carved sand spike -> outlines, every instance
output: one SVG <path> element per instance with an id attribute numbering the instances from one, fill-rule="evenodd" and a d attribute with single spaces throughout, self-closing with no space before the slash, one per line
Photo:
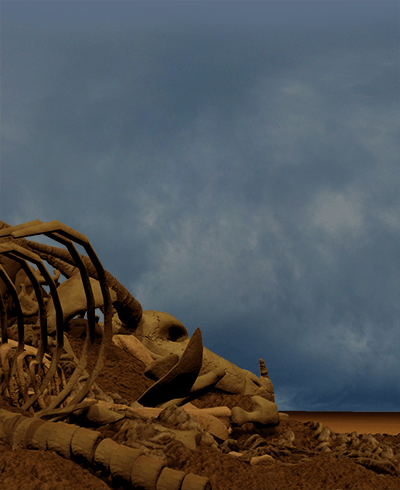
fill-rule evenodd
<path id="1" fill-rule="evenodd" d="M 264 360 L 261 358 L 259 359 L 260 369 L 260 373 L 261 377 L 264 377 L 269 379 L 268 371 L 265 364 Z"/>
<path id="2" fill-rule="evenodd" d="M 90 390 L 105 361 L 106 353 L 111 343 L 112 331 L 112 305 L 109 290 L 105 283 L 105 272 L 88 239 L 83 235 L 57 221 L 46 223 L 37 221 L 14 227 L 4 227 L 0 232 L 0 253 L 13 260 L 18 261 L 33 285 L 40 311 L 41 339 L 40 345 L 36 358 L 37 365 L 41 368 L 47 340 L 47 321 L 46 312 L 38 281 L 26 260 L 35 263 L 50 289 L 56 312 L 56 334 L 57 344 L 50 366 L 42 380 L 33 365 L 24 371 L 23 359 L 24 349 L 24 332 L 23 315 L 14 286 L 4 269 L 0 266 L 0 276 L 7 285 L 17 306 L 18 320 L 18 344 L 11 367 L 6 363 L 3 369 L 3 375 L 7 377 L 2 384 L 1 392 L 7 387 L 15 402 L 17 390 L 23 395 L 24 402 L 21 408 L 25 410 L 31 409 L 36 400 L 43 409 L 36 413 L 36 417 L 42 417 L 59 407 L 67 398 L 86 366 L 88 349 L 93 344 L 95 337 L 95 308 L 92 289 L 85 263 L 89 261 L 92 268 L 96 273 L 104 300 L 104 333 L 97 362 L 84 385 L 70 403 L 70 408 L 82 401 Z M 76 368 L 67 384 L 59 364 L 64 345 L 63 325 L 63 313 L 54 282 L 40 258 L 37 254 L 17 244 L 27 244 L 23 237 L 43 234 L 66 246 L 69 254 L 80 273 L 87 301 L 89 333 L 86 337 L 81 356 Z M 55 396 L 47 407 L 43 408 L 43 394 L 46 389 Z M 84 262 L 75 247 L 73 241 L 84 247 L 88 255 Z M 28 389 L 31 384 L 34 394 L 28 397 Z M 1 343 L 8 343 L 6 334 Z M 16 390 L 14 385 L 16 381 L 18 386 Z M 2 325 L 2 333 L 6 329 Z"/>

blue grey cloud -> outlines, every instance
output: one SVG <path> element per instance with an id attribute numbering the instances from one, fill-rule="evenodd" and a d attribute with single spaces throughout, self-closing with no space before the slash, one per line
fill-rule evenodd
<path id="1" fill-rule="evenodd" d="M 258 374 L 258 359 L 263 356 L 276 390 L 276 400 L 281 410 L 400 410 L 399 357 L 399 160 L 399 35 L 397 4 L 391 2 L 58 2 L 2 2 L 2 128 L 1 219 L 13 225 L 38 218 L 44 221 L 59 220 L 87 235 L 106 268 L 128 288 L 145 308 L 170 312 L 184 323 L 190 334 L 200 325 L 205 346 L 240 366 Z"/>

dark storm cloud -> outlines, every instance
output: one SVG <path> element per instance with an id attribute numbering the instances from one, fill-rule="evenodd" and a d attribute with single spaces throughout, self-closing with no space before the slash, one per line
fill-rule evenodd
<path id="1" fill-rule="evenodd" d="M 56 218 L 88 236 L 105 267 L 132 291 L 145 308 L 166 311 L 180 319 L 191 333 L 200 325 L 205 346 L 244 368 L 258 373 L 258 357 L 265 358 L 280 410 L 398 410 L 400 405 L 399 369 L 399 222 L 398 209 L 399 103 L 398 26 L 394 2 L 245 2 L 171 2 L 150 2 L 56 2 L 52 4 L 2 2 L 2 220 L 15 224 L 38 218 L 47 221 Z"/>

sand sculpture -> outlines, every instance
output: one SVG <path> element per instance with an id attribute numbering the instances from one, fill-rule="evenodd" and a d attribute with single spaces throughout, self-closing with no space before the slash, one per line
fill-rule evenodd
<path id="1" fill-rule="evenodd" d="M 148 350 L 153 359 L 157 359 L 164 358 L 172 353 L 181 356 L 189 341 L 189 335 L 184 325 L 177 319 L 170 314 L 157 311 L 147 310 L 143 312 L 142 317 L 136 330 L 135 335 Z M 216 388 L 229 393 L 237 393 L 259 395 L 264 397 L 273 402 L 274 400 L 274 394 L 273 385 L 268 376 L 266 370 L 258 377 L 249 371 L 240 368 L 210 351 L 204 347 L 203 352 L 203 360 L 200 375 L 204 375 L 208 373 L 213 372 L 217 369 L 222 368 L 226 370 L 225 376 L 217 383 Z"/>
<path id="2" fill-rule="evenodd" d="M 200 328 L 190 337 L 181 322 L 167 313 L 142 310 L 140 303 L 112 276 L 104 270 L 87 237 L 57 221 L 47 222 L 35 221 L 12 227 L 0 221 L 0 244 L 1 394 L 8 397 L 14 405 L 32 413 L 32 418 L 0 409 L 0 438 L 14 447 L 52 449 L 67 458 L 81 458 L 112 476 L 113 481 L 127 481 L 145 488 L 192 490 L 211 488 L 207 478 L 175 471 L 168 467 L 164 441 L 178 440 L 190 447 L 203 443 L 216 447 L 228 439 L 233 426 L 239 426 L 251 421 L 264 427 L 277 426 L 285 414 L 280 414 L 274 400 L 273 386 L 264 363 L 260 359 L 260 377 L 241 369 L 203 347 Z M 118 405 L 96 385 L 95 381 L 104 363 L 114 335 L 115 344 L 146 361 L 146 375 L 156 382 L 130 406 Z M 229 393 L 253 394 L 253 412 L 246 412 L 238 407 L 231 410 L 226 407 L 204 410 L 195 409 L 189 402 L 212 387 Z M 86 335 L 80 358 L 72 349 L 65 332 L 79 324 L 84 326 Z M 114 439 L 103 437 L 101 432 L 82 427 L 82 420 L 94 421 L 100 427 L 109 424 L 121 424 Z M 100 331 L 101 343 L 96 364 L 89 374 L 86 370 L 88 353 Z M 66 249 L 39 244 L 24 238 L 42 234 L 64 245 Z M 104 313 L 104 324 L 96 323 L 95 308 L 101 308 Z M 78 253 L 74 242 L 84 247 L 87 257 Z M 43 260 L 54 267 L 53 276 L 49 274 Z M 87 312 L 87 320 L 74 318 Z M 68 280 L 59 284 L 60 273 Z M 49 287 L 49 295 L 43 288 L 44 283 Z M 15 340 L 8 338 L 13 331 Z M 36 270 L 27 261 L 37 266 Z"/>
<path id="3" fill-rule="evenodd" d="M 351 433 L 337 434 L 319 422 L 307 422 L 302 428 L 309 438 L 303 441 L 295 435 L 287 415 L 279 412 L 274 400 L 273 388 L 264 361 L 260 359 L 260 377 L 240 369 L 204 348 L 199 328 L 190 338 L 181 322 L 167 313 L 142 310 L 140 303 L 114 278 L 104 270 L 86 237 L 57 222 L 44 223 L 37 221 L 13 227 L 0 222 L 0 318 L 1 322 L 0 375 L 1 395 L 15 406 L 31 412 L 29 416 L 0 409 L 0 439 L 15 449 L 22 448 L 51 450 L 76 462 L 83 462 L 109 476 L 114 489 L 129 482 L 133 487 L 160 490 L 199 490 L 212 488 L 209 478 L 170 467 L 182 446 L 192 450 L 210 447 L 214 458 L 227 455 L 249 466 L 271 464 L 278 468 L 298 468 L 301 474 L 316 455 L 328 455 L 333 466 L 336 459 L 345 457 L 376 474 L 398 479 L 400 472 L 399 455 L 395 445 L 389 446 L 381 435 Z M 132 403 L 126 404 L 117 393 L 106 395 L 95 382 L 110 347 L 128 352 L 147 366 L 144 373 L 154 383 Z M 251 409 L 244 410 L 237 406 L 215 406 L 200 409 L 191 403 L 212 388 L 236 396 L 251 396 Z M 44 233 L 66 246 L 67 250 L 38 244 L 22 237 Z M 90 373 L 86 371 L 88 354 L 99 339 L 101 343 L 98 358 Z M 82 352 L 77 356 L 71 346 L 74 336 L 84 336 Z M 101 324 L 95 314 L 95 307 L 103 307 L 105 322 Z M 73 241 L 83 245 L 89 257 L 78 255 Z M 52 276 L 48 273 L 43 261 L 54 267 Z M 249 425 L 257 429 L 243 438 Z M 59 284 L 60 273 L 69 279 Z M 44 283 L 50 287 L 50 296 L 43 288 Z M 373 481 L 368 488 L 378 488 Z M 99 479 L 97 488 L 104 488 Z M 87 319 L 81 318 L 87 310 Z"/>

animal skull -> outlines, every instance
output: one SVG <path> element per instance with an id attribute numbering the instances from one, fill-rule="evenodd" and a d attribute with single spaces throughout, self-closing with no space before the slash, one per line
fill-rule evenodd
<path id="1" fill-rule="evenodd" d="M 183 353 L 189 342 L 189 336 L 185 327 L 178 319 L 167 313 L 151 310 L 143 311 L 142 318 L 134 334 L 148 350 L 154 360 L 172 354 L 176 354 L 180 357 Z M 226 375 L 217 383 L 216 388 L 229 393 L 257 395 L 274 402 L 274 389 L 272 383 L 266 374 L 264 374 L 258 378 L 251 372 L 240 368 L 205 348 L 203 350 L 203 362 L 200 375 L 206 374 L 218 368 L 226 368 Z"/>

